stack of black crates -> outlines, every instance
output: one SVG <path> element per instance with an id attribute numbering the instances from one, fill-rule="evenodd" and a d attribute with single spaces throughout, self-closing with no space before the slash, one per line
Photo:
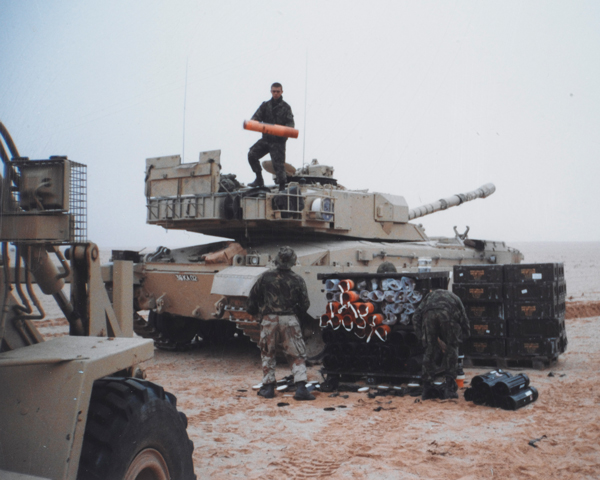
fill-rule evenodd
<path id="1" fill-rule="evenodd" d="M 408 325 L 394 324 L 385 342 L 372 335 L 370 342 L 359 338 L 353 333 L 340 328 L 333 330 L 331 326 L 324 327 L 322 333 L 325 347 L 322 373 L 328 383 L 333 379 L 333 385 L 340 378 L 352 381 L 365 377 L 370 381 L 383 381 L 400 382 L 406 380 L 417 380 L 421 378 L 422 361 L 424 350 L 421 340 L 415 334 L 412 319 Z M 415 281 L 415 290 L 424 296 L 432 289 L 447 289 L 449 282 L 449 272 L 404 273 L 342 273 L 318 274 L 318 278 L 324 282 L 328 279 L 349 279 L 355 282 L 377 280 L 410 278 Z"/>
<path id="2" fill-rule="evenodd" d="M 470 321 L 471 336 L 463 345 L 466 366 L 476 366 L 544 368 L 557 360 L 558 356 L 566 351 L 565 308 L 566 288 L 563 263 L 545 263 L 539 264 L 483 265 L 454 265 L 453 282 L 453 292 L 461 298 Z"/>

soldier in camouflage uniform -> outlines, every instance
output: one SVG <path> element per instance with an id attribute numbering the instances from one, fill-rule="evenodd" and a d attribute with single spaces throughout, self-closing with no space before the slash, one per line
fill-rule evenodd
<path id="1" fill-rule="evenodd" d="M 306 351 L 298 316 L 305 314 L 310 305 L 306 285 L 303 278 L 290 270 L 296 263 L 297 256 L 290 247 L 282 247 L 275 259 L 276 268 L 262 274 L 253 286 L 248 297 L 247 312 L 253 315 L 260 315 L 262 319 L 259 345 L 261 352 L 263 371 L 263 385 L 257 394 L 267 398 L 274 398 L 276 355 L 276 346 L 280 342 L 292 371 L 297 389 L 294 398 L 298 400 L 315 400 L 306 387 L 307 376 L 306 369 Z"/>
<path id="2" fill-rule="evenodd" d="M 261 166 L 259 160 L 269 152 L 276 177 L 276 181 L 279 186 L 280 191 L 284 190 L 287 180 L 287 176 L 284 168 L 286 147 L 287 138 L 265 134 L 250 149 L 248 155 L 248 161 L 253 171 L 256 175 L 255 181 L 248 184 L 251 187 L 260 187 L 264 186 Z M 272 98 L 268 101 L 262 103 L 258 109 L 252 117 L 253 120 L 265 123 L 288 126 L 293 128 L 295 126 L 294 119 L 291 108 L 282 98 L 283 89 L 281 83 L 273 83 L 271 87 Z"/>
<path id="3" fill-rule="evenodd" d="M 423 384 L 423 394 L 422 399 L 439 398 L 432 384 L 433 378 L 436 372 L 436 366 L 434 360 L 442 351 L 442 362 L 441 366 L 445 375 L 445 382 L 441 397 L 446 398 L 458 398 L 456 381 L 458 360 L 458 346 L 462 339 L 466 338 L 470 335 L 468 318 L 461 300 L 454 294 L 446 290 L 434 290 L 427 295 L 418 307 L 413 316 L 413 321 L 418 337 L 422 339 L 423 344 L 426 350 L 424 355 L 422 372 Z"/>

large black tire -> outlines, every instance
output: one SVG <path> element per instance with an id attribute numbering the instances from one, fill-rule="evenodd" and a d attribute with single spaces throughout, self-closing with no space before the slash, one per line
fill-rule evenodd
<path id="1" fill-rule="evenodd" d="M 165 391 L 160 386 L 144 380 L 125 378 L 107 377 L 94 382 L 85 432 L 77 480 L 169 480 L 196 480 L 192 459 L 193 445 L 186 432 L 187 419 L 183 413 L 177 411 L 175 396 Z"/>

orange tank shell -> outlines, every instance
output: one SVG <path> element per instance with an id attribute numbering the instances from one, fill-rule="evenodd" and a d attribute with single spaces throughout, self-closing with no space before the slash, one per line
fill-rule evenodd
<path id="1" fill-rule="evenodd" d="M 269 124 L 251 120 L 245 120 L 243 124 L 243 128 L 247 130 L 255 131 L 281 137 L 298 138 L 299 130 L 286 126 Z"/>

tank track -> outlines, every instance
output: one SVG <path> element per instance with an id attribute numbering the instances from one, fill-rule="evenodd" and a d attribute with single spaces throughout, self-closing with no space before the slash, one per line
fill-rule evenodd
<path id="1" fill-rule="evenodd" d="M 133 327 L 135 334 L 144 338 L 155 339 L 160 338 L 161 334 L 157 329 L 149 325 L 147 321 L 136 312 L 134 312 L 134 318 Z"/>
<path id="2" fill-rule="evenodd" d="M 198 344 L 193 342 L 176 342 L 166 339 L 154 339 L 155 346 L 159 349 L 169 351 L 185 352 L 196 348 Z"/>
<path id="3" fill-rule="evenodd" d="M 153 339 L 156 347 L 162 350 L 183 352 L 194 348 L 194 343 L 190 342 L 175 342 L 163 337 L 163 335 L 156 328 L 152 326 L 142 317 L 136 312 L 134 312 L 134 325 L 133 325 L 135 334 L 141 337 L 149 339 Z"/>
<path id="4" fill-rule="evenodd" d="M 175 342 L 166 338 L 155 328 L 149 325 L 147 321 L 136 313 L 134 320 L 134 330 L 136 334 L 144 338 L 148 338 L 153 339 L 156 347 L 162 350 L 173 351 L 187 351 L 197 347 L 198 343 L 193 340 L 189 342 Z M 260 338 L 260 323 L 253 320 L 235 319 L 230 321 L 234 323 L 239 331 L 245 336 L 249 338 L 251 342 L 258 345 Z M 318 336 L 311 336 L 311 339 L 306 339 L 308 358 L 314 363 L 320 363 L 324 350 L 324 346 L 321 341 L 320 330 L 318 330 Z"/>
<path id="5" fill-rule="evenodd" d="M 239 320 L 232 320 L 236 325 L 239 330 L 241 330 L 244 335 L 250 338 L 253 343 L 258 344 L 260 339 L 260 325 L 257 321 Z"/>

